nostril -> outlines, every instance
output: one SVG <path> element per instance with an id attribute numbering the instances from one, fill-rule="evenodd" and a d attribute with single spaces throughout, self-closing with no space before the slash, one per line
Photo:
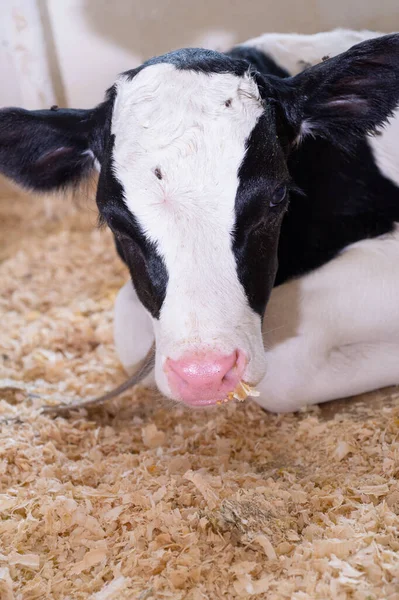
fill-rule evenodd
<path id="1" fill-rule="evenodd" d="M 233 379 L 235 376 L 237 370 L 236 365 L 230 369 L 223 377 L 222 379 L 222 383 L 226 383 Z"/>
<path id="2" fill-rule="evenodd" d="M 236 351 L 233 364 L 229 370 L 225 373 L 222 379 L 222 383 L 227 383 L 236 378 L 238 369 L 238 352 Z"/>

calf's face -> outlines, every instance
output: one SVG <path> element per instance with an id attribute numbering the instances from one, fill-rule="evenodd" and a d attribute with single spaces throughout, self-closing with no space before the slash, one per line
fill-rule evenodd
<path id="1" fill-rule="evenodd" d="M 158 63 L 146 67 L 133 76 L 122 76 L 116 83 L 110 133 L 110 144 L 98 190 L 98 203 L 102 214 L 113 230 L 129 268 L 139 297 L 154 319 L 157 352 L 156 361 L 157 382 L 162 392 L 192 403 L 208 403 L 223 399 L 242 380 L 255 384 L 264 375 L 265 363 L 261 330 L 261 321 L 276 271 L 276 254 L 279 229 L 286 202 L 286 189 L 289 177 L 272 114 L 264 104 L 255 80 L 244 71 L 242 75 L 231 73 L 211 73 L 179 68 L 169 63 Z M 112 180 L 115 201 L 110 204 L 108 190 Z"/>
<path id="2" fill-rule="evenodd" d="M 256 386 L 266 369 L 262 337 L 262 321 L 277 269 L 277 251 L 280 226 L 289 201 L 290 177 L 286 162 L 290 148 L 306 134 L 329 136 L 336 143 L 349 148 L 352 140 L 381 124 L 396 106 L 399 94 L 398 71 L 391 68 L 399 53 L 398 36 L 388 36 L 360 44 L 344 54 L 285 81 L 251 72 L 247 62 L 209 51 L 183 50 L 152 60 L 136 70 L 121 75 L 101 105 L 89 111 L 60 110 L 31 112 L 10 108 L 0 112 L 0 170 L 23 185 L 44 191 L 76 182 L 96 167 L 100 172 L 96 199 L 102 218 L 113 231 L 120 254 L 128 265 L 138 296 L 153 319 L 156 339 L 156 381 L 162 393 L 190 404 L 205 405 L 224 399 L 241 380 Z"/>

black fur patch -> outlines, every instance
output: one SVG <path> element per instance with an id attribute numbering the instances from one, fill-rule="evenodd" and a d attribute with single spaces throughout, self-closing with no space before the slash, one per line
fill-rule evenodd
<path id="1" fill-rule="evenodd" d="M 275 63 L 276 62 L 263 52 L 254 47 L 248 46 L 237 46 L 227 53 L 232 58 L 234 58 L 247 61 L 251 68 L 256 70 L 260 73 L 266 75 L 271 75 L 284 78 L 289 76 L 289 72 L 284 69 Z"/>
<path id="2" fill-rule="evenodd" d="M 91 128 L 92 111 L 53 110 L 31 111 L 14 108 L 0 110 L 0 171 L 22 186 L 40 191 L 45 191 L 71 184 L 79 181 L 93 167 L 93 157 L 89 152 L 88 133 Z"/>
<path id="3" fill-rule="evenodd" d="M 276 206 L 271 206 L 274 190 L 279 186 L 289 183 L 289 176 L 284 159 L 284 155 L 277 136 L 273 107 L 267 107 L 252 132 L 247 142 L 247 151 L 239 171 L 239 185 L 235 201 L 236 220 L 233 245 L 233 250 L 236 260 L 238 277 L 245 290 L 251 308 L 262 316 L 272 289 L 277 269 L 277 248 L 281 221 L 287 206 L 286 200 Z"/>
<path id="4" fill-rule="evenodd" d="M 339 251 L 350 244 L 363 239 L 372 238 L 391 231 L 395 222 L 399 222 L 399 188 L 393 183 L 382 175 L 377 166 L 367 140 L 360 140 L 351 156 L 343 152 L 327 140 L 309 138 L 293 154 L 289 161 L 290 173 L 305 195 L 291 194 L 290 208 L 282 224 L 279 246 L 279 268 L 276 280 L 276 285 L 317 268 L 335 257 Z"/>
<path id="5" fill-rule="evenodd" d="M 171 64 L 180 70 L 190 70 L 207 74 L 224 73 L 230 73 L 239 76 L 243 76 L 248 69 L 248 61 L 229 56 L 229 54 L 220 53 L 212 50 L 197 48 L 185 48 L 176 50 L 161 56 L 152 58 L 147 61 L 135 69 L 128 71 L 124 73 L 129 79 L 133 79 L 141 70 L 148 66 L 159 64 Z"/>
<path id="6" fill-rule="evenodd" d="M 153 243 L 148 240 L 135 217 L 127 207 L 124 201 L 124 191 L 122 186 L 115 178 L 112 167 L 112 160 L 114 141 L 114 136 L 110 135 L 106 150 L 106 158 L 102 166 L 97 193 L 97 203 L 100 213 L 113 232 L 118 253 L 129 268 L 134 286 L 141 302 L 154 318 L 159 318 L 161 308 L 165 298 L 168 279 L 168 273 L 164 262 Z"/>
<path id="7" fill-rule="evenodd" d="M 24 187 L 43 192 L 77 184 L 92 172 L 95 157 L 99 158 L 102 151 L 102 141 L 107 104 L 103 104 L 94 109 L 86 110 L 67 109 L 30 111 L 17 108 L 0 109 L 0 172 Z"/>
<path id="8" fill-rule="evenodd" d="M 267 298 L 276 247 L 274 242 L 278 232 L 267 206 L 259 209 L 259 182 L 264 178 L 262 195 L 266 200 L 270 183 L 278 174 L 277 167 L 271 168 L 267 157 L 276 155 L 278 145 L 287 155 L 290 176 L 302 193 L 291 191 L 290 205 L 281 227 L 278 250 L 278 267 L 275 286 L 319 267 L 335 257 L 343 248 L 357 241 L 378 236 L 392 230 L 395 222 L 399 222 L 399 188 L 380 173 L 366 137 L 367 132 L 386 119 L 399 103 L 399 70 L 392 65 L 399 57 L 399 35 L 369 41 L 348 51 L 344 56 L 325 60 L 323 64 L 293 78 L 266 77 L 261 89 L 267 106 L 269 100 L 275 108 L 278 144 L 269 135 L 267 128 L 273 130 L 273 120 L 260 121 L 248 141 L 248 151 L 240 171 L 240 186 L 236 201 L 236 234 L 233 248 L 236 256 L 238 273 L 252 307 L 261 315 Z M 306 137 L 298 147 L 291 145 L 303 118 L 307 118 L 315 133 L 327 137 Z M 252 226 L 260 220 L 259 213 L 264 215 L 263 231 Z"/>

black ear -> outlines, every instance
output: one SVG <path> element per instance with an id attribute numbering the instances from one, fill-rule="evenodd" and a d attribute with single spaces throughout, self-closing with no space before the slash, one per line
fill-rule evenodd
<path id="1" fill-rule="evenodd" d="M 106 113 L 105 106 L 101 104 L 98 108 L 88 110 L 56 109 L 33 111 L 29 111 L 17 108 L 8 108 L 0 110 L 0 172 L 24 187 L 43 192 L 76 184 L 92 172 L 96 159 L 100 158 Z"/>
<path id="2" fill-rule="evenodd" d="M 399 104 L 399 34 L 392 34 L 365 41 L 352 47 L 348 51 L 308 69 L 296 76 L 282 81 L 275 86 L 276 97 L 281 105 L 288 121 L 295 131 L 299 139 L 308 135 L 328 137 L 343 147 L 350 147 L 354 140 L 376 130 L 390 117 Z"/>

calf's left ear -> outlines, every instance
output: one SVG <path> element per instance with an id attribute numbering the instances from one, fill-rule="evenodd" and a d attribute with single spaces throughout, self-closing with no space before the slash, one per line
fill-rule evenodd
<path id="1" fill-rule="evenodd" d="M 95 160 L 101 156 L 104 125 L 106 114 L 104 105 L 90 110 L 81 110 L 65 109 L 30 111 L 18 108 L 8 108 L 0 110 L 0 173 L 11 179 L 23 187 L 41 192 L 53 190 L 76 184 L 89 175 L 95 167 Z"/>
<path id="2" fill-rule="evenodd" d="M 354 46 L 346 52 L 307 69 L 298 75 L 275 84 L 275 97 L 282 107 L 286 117 L 299 139 L 308 135 L 326 137 L 344 147 L 350 147 L 354 140 L 374 131 L 388 119 L 399 104 L 399 34 L 392 34 L 368 40 Z"/>

